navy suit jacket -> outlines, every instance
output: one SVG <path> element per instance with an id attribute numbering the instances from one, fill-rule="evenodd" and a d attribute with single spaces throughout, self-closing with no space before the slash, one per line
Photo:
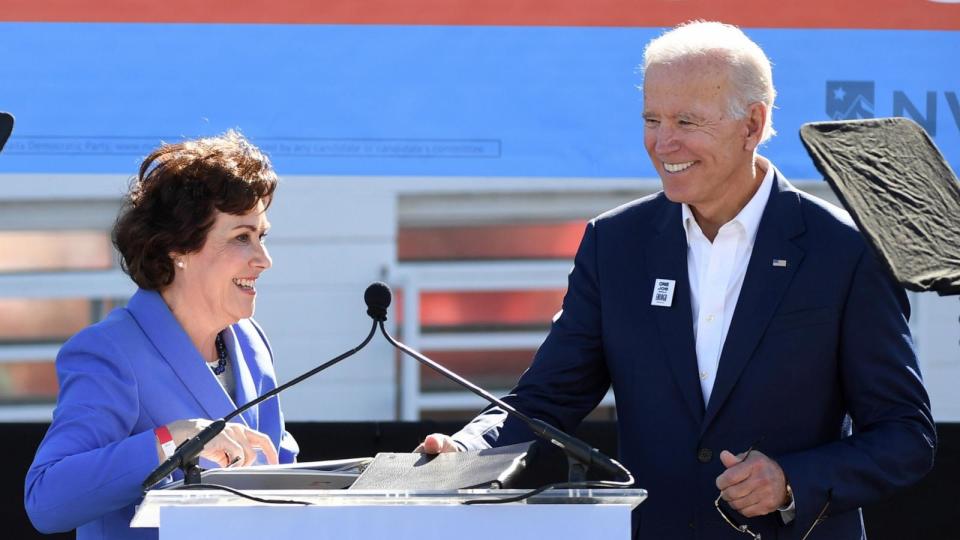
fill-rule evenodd
<path id="1" fill-rule="evenodd" d="M 277 387 L 270 347 L 261 329 L 253 320 L 243 320 L 227 328 L 223 335 L 233 363 L 236 380 L 236 403 L 224 390 L 158 293 L 139 289 L 125 308 L 114 309 L 104 320 L 81 331 L 62 347 L 56 362 L 60 391 L 51 426 L 40 446 L 26 478 L 25 505 L 33 525 L 42 532 L 67 531 L 76 528 L 78 539 L 156 539 L 157 529 L 131 529 L 128 524 L 141 497 L 141 482 L 159 465 L 153 428 L 186 418 L 221 418 L 242 404 Z M 278 449 L 280 463 L 294 462 L 298 449 L 295 440 L 286 432 L 278 401 L 272 398 L 234 419 L 269 436 Z"/>
<path id="2" fill-rule="evenodd" d="M 723 522 L 714 507 L 715 478 L 725 470 L 718 457 L 722 449 L 740 453 L 760 439 L 759 449 L 781 465 L 795 493 L 797 519 L 783 526 L 775 513 L 746 521 L 765 538 L 800 538 L 830 499 L 825 518 L 811 538 L 859 539 L 863 533 L 859 507 L 878 500 L 919 479 L 931 468 L 936 434 L 907 324 L 909 305 L 903 291 L 890 279 L 845 212 L 796 190 L 778 175 L 766 205 L 742 288 L 721 355 L 710 402 L 704 404 L 699 383 L 687 267 L 687 243 L 681 220 L 681 206 L 657 194 L 613 210 L 589 222 L 576 257 L 562 309 L 531 365 L 507 400 L 520 410 L 570 432 L 594 408 L 612 384 L 616 399 L 620 458 L 650 495 L 634 515 L 640 539 L 745 538 Z M 508 444 L 533 438 L 526 428 L 497 409 L 488 409 L 454 437 L 468 448 Z M 651 306 L 656 279 L 675 279 L 675 293 L 670 307 Z"/>

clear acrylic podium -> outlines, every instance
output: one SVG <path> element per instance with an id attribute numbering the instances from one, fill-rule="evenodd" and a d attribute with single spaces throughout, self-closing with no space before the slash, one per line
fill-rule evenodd
<path id="1" fill-rule="evenodd" d="M 262 498 L 299 500 L 312 503 L 308 506 L 260 504 L 219 490 L 155 490 L 147 493 L 130 526 L 159 528 L 160 540 L 228 538 L 232 540 L 263 540 L 269 538 L 307 539 L 388 540 L 421 540 L 443 534 L 455 534 L 458 540 L 501 538 L 547 538 L 554 540 L 596 538 L 628 540 L 631 536 L 630 512 L 648 496 L 644 489 L 558 489 L 545 491 L 520 503 L 465 505 L 464 500 L 498 498 L 522 494 L 526 490 L 460 490 L 456 491 L 370 490 L 295 490 L 277 491 L 259 490 L 248 492 Z"/>

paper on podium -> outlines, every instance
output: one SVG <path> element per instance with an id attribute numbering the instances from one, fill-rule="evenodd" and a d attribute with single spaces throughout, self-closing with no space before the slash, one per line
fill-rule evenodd
<path id="1" fill-rule="evenodd" d="M 513 445 L 476 451 L 454 452 L 431 455 L 416 453 L 379 453 L 349 489 L 455 490 L 492 487 L 497 488 L 509 487 L 525 467 L 531 451 L 532 441 Z"/>
<path id="2" fill-rule="evenodd" d="M 231 468 L 208 469 L 201 472 L 201 483 L 216 484 L 242 490 L 268 489 L 272 490 L 295 489 L 343 489 L 349 487 L 373 459 L 366 457 L 340 460 L 307 462 L 278 465 L 265 465 Z M 183 484 L 182 479 L 158 489 L 175 489 Z"/>

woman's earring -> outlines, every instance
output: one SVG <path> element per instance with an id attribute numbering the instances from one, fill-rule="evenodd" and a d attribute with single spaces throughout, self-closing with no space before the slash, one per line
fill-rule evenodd
<path id="1" fill-rule="evenodd" d="M 176 266 L 179 268 L 183 269 L 184 267 L 184 262 L 180 259 L 179 258 L 176 262 Z"/>

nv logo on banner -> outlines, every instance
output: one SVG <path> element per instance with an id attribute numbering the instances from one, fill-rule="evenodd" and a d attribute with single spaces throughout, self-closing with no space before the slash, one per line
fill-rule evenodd
<path id="1" fill-rule="evenodd" d="M 936 136 L 938 131 L 938 110 L 943 111 L 942 106 L 938 107 L 941 93 L 932 89 L 921 93 L 914 91 L 911 97 L 906 90 L 892 89 L 892 110 L 877 111 L 875 96 L 875 81 L 826 81 L 826 113 L 833 120 L 844 120 L 872 118 L 878 116 L 896 116 L 909 117 L 918 123 L 932 136 Z M 955 126 L 960 130 L 960 100 L 956 91 L 943 91 L 942 96 Z M 947 118 L 941 118 L 941 126 Z"/>
<path id="2" fill-rule="evenodd" d="M 832 120 L 866 119 L 874 117 L 875 101 L 874 81 L 827 81 L 826 94 L 826 112 Z"/>

